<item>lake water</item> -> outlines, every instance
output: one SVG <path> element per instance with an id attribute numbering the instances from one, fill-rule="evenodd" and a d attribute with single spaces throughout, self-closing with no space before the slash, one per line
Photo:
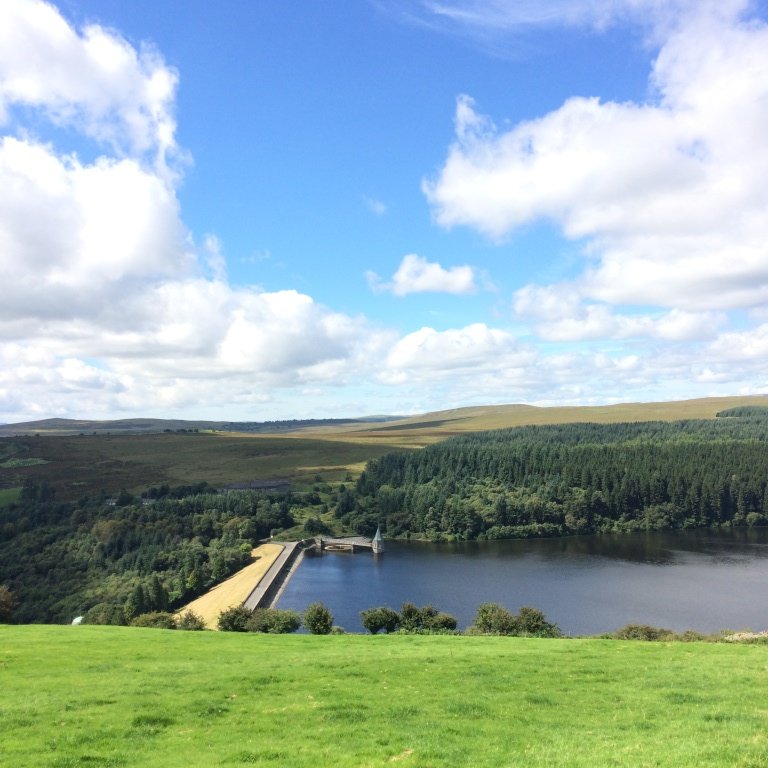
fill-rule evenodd
<path id="1" fill-rule="evenodd" d="M 630 622 L 661 626 L 680 631 L 687 629 L 710 632 L 726 629 L 768 629 L 768 529 L 741 529 L 732 531 L 693 531 L 573 537 L 541 540 L 445 543 L 386 541 L 386 553 L 376 558 L 369 553 L 326 553 L 321 556 L 306 555 L 280 597 L 278 607 L 302 610 L 312 601 L 323 601 L 332 611 L 335 623 L 353 632 L 363 632 L 359 611 L 382 604 L 398 610 L 403 602 L 429 603 L 458 617 L 460 629 L 470 624 L 480 603 L 497 602 L 515 611 L 524 604 L 538 607 L 567 634 L 594 634 L 615 630 Z"/>

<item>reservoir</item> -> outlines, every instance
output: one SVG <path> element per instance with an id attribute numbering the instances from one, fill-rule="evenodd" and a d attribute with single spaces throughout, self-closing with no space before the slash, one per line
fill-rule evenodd
<path id="1" fill-rule="evenodd" d="M 539 608 L 568 635 L 596 634 L 615 630 L 630 622 L 660 626 L 679 631 L 691 629 L 703 632 L 748 629 L 758 631 L 768 628 L 768 529 L 752 529 L 676 531 L 544 539 L 446 543 L 387 541 L 385 555 L 341 553 L 307 554 L 285 588 L 277 606 L 302 611 L 313 601 L 323 601 L 332 611 L 335 623 L 352 632 L 363 632 L 359 611 L 384 604 L 398 610 L 403 602 L 428 603 L 456 616 L 461 630 L 470 624 L 480 603 L 497 602 L 516 612 L 524 604 Z"/>

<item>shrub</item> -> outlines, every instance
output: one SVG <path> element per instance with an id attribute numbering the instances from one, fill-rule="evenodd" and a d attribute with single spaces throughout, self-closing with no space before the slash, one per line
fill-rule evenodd
<path id="1" fill-rule="evenodd" d="M 647 625 L 629 623 L 611 635 L 616 639 L 650 641 L 660 641 L 672 639 L 674 634 L 671 630 Z"/>
<path id="2" fill-rule="evenodd" d="M 420 608 L 407 601 L 401 608 L 400 615 L 400 631 L 418 633 L 433 631 L 455 630 L 457 625 L 457 619 L 449 614 L 440 611 L 432 605 L 428 604 Z"/>
<path id="3" fill-rule="evenodd" d="M 539 609 L 528 606 L 522 606 L 518 614 L 514 614 L 504 607 L 494 603 L 485 603 L 480 605 L 473 623 L 467 632 L 471 634 L 488 634 L 517 636 L 522 635 L 536 637 L 560 637 L 562 633 L 557 625 L 546 620 L 545 616 Z"/>
<path id="4" fill-rule="evenodd" d="M 321 602 L 316 602 L 309 605 L 305 611 L 303 621 L 304 625 L 312 634 L 325 635 L 331 633 L 333 626 L 333 616 L 329 609 Z"/>
<path id="5" fill-rule="evenodd" d="M 177 628 L 176 620 L 173 614 L 167 612 L 157 611 L 145 613 L 135 617 L 130 621 L 130 626 L 135 627 L 145 627 L 154 628 L 173 629 Z"/>
<path id="6" fill-rule="evenodd" d="M 560 637 L 562 633 L 557 625 L 546 620 L 543 612 L 536 608 L 528 606 L 524 606 L 520 608 L 517 617 L 517 626 L 518 634 L 539 637 Z"/>
<path id="7" fill-rule="evenodd" d="M 221 631 L 227 631 L 244 632 L 249 631 L 249 623 L 252 617 L 251 611 L 243 605 L 237 605 L 223 611 L 219 614 L 218 621 L 218 629 Z"/>
<path id="8" fill-rule="evenodd" d="M 383 629 L 387 634 L 396 631 L 400 622 L 400 615 L 395 611 L 388 607 L 376 607 L 367 610 L 361 611 L 360 616 L 364 628 L 372 634 L 376 634 Z"/>
<path id="9" fill-rule="evenodd" d="M 82 623 L 96 625 L 125 625 L 126 621 L 123 606 L 112 603 L 98 603 L 90 608 L 85 614 Z"/>
<path id="10" fill-rule="evenodd" d="M 251 615 L 247 623 L 247 631 L 254 632 L 276 634 L 282 634 L 295 632 L 301 625 L 302 620 L 301 616 L 298 612 L 291 610 L 285 610 L 270 608 L 257 608 Z"/>
<path id="11" fill-rule="evenodd" d="M 331 535 L 332 532 L 328 525 L 327 525 L 317 517 L 310 517 L 305 522 L 303 528 L 304 534 L 308 536 L 323 535 Z"/>
<path id="12" fill-rule="evenodd" d="M 483 603 L 478 608 L 474 621 L 470 628 L 470 634 L 489 634 L 504 635 L 513 634 L 516 627 L 516 617 L 509 610 L 502 606 L 495 603 Z"/>
<path id="13" fill-rule="evenodd" d="M 177 620 L 177 627 L 179 630 L 194 631 L 201 631 L 206 629 L 206 625 L 202 617 L 190 610 L 188 610 L 179 616 Z"/>
<path id="14" fill-rule="evenodd" d="M 452 631 L 456 630 L 458 622 L 455 616 L 444 612 L 439 612 L 434 616 L 433 616 L 429 624 L 429 629 L 440 631 Z"/>

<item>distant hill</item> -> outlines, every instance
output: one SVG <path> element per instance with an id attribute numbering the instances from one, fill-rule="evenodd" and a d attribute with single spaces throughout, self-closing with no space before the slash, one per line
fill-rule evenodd
<path id="1" fill-rule="evenodd" d="M 313 419 L 252 422 L 206 421 L 142 418 L 114 420 L 83 420 L 54 418 L 28 422 L 0 425 L 0 436 L 59 435 L 100 434 L 142 434 L 168 432 L 214 431 L 258 433 L 282 433 L 314 428 L 333 428 L 354 425 L 364 425 L 396 419 L 400 417 L 376 416 L 375 417 L 332 419 Z"/>
<path id="2" fill-rule="evenodd" d="M 174 431 L 182 429 L 189 430 L 220 429 L 223 422 L 174 420 L 143 418 L 99 421 L 100 420 L 82 420 L 55 418 L 42 420 L 10 424 L 0 426 L 0 435 L 7 436 L 40 434 L 53 435 L 101 434 L 131 434 L 161 432 L 168 430 Z"/>
<path id="3" fill-rule="evenodd" d="M 379 425 L 350 426 L 343 432 L 394 437 L 398 432 L 405 439 L 426 435 L 438 439 L 454 434 L 520 426 L 591 422 L 606 423 L 649 421 L 672 421 L 688 419 L 713 418 L 721 411 L 736 408 L 768 406 L 768 395 L 755 395 L 696 399 L 664 402 L 624 403 L 600 406 L 562 406 L 540 407 L 523 404 L 472 406 L 417 415 Z"/>

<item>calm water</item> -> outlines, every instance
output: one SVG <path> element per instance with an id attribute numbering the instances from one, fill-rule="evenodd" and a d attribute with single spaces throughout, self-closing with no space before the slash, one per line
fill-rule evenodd
<path id="1" fill-rule="evenodd" d="M 727 532 L 697 531 L 579 537 L 544 540 L 439 544 L 419 542 L 386 542 L 386 553 L 378 558 L 368 554 L 331 553 L 305 557 L 285 589 L 277 607 L 302 610 L 312 601 L 321 600 L 333 611 L 335 623 L 351 631 L 363 631 L 359 618 L 359 610 L 383 604 L 398 609 L 403 602 L 430 603 L 458 617 L 460 629 L 470 624 L 480 602 L 498 602 L 515 611 L 522 605 L 537 606 L 567 634 L 592 634 L 614 630 L 632 621 L 679 630 L 692 629 L 707 632 L 726 628 L 763 630 L 768 627 L 768 528 Z"/>

